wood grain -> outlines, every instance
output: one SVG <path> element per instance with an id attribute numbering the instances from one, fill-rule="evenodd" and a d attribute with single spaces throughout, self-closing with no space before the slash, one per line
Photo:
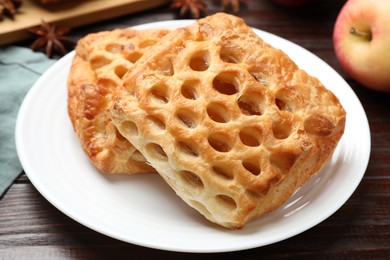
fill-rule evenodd
<path id="1" fill-rule="evenodd" d="M 0 24 L 0 46 L 22 40 L 30 36 L 26 29 L 39 25 L 42 19 L 49 23 L 54 23 L 58 25 L 65 25 L 71 28 L 128 14 L 137 12 L 166 4 L 168 0 L 117 0 L 113 1 L 109 0 L 87 1 L 65 1 L 57 4 L 45 5 L 41 5 L 35 0 L 24 0 L 22 5 L 13 19 L 5 18 Z"/>

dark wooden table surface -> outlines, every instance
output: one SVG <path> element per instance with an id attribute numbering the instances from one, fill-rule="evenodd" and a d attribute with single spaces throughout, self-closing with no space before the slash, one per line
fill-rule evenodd
<path id="1" fill-rule="evenodd" d="M 57 258 L 80 259 L 105 259 L 109 257 L 126 258 L 138 258 L 142 256 L 153 258 L 170 258 L 174 259 L 206 257 L 232 257 L 239 258 L 288 257 L 365 259 L 369 258 L 384 259 L 390 257 L 390 95 L 371 91 L 361 86 L 343 72 L 335 56 L 332 43 L 332 30 L 337 15 L 345 0 L 320 0 L 315 4 L 300 9 L 287 9 L 273 4 L 266 0 L 252 0 L 247 7 L 243 6 L 237 15 L 243 18 L 250 26 L 261 29 L 285 38 L 302 46 L 320 57 L 344 77 L 356 93 L 364 107 L 369 121 L 371 132 L 371 156 L 364 178 L 352 196 L 335 214 L 316 226 L 296 236 L 280 242 L 266 246 L 237 252 L 201 255 L 186 253 L 170 252 L 147 248 L 119 241 L 91 230 L 66 216 L 49 203 L 33 186 L 26 175 L 22 173 L 0 200 L 0 259 L 18 259 L 25 258 L 50 259 Z M 74 41 L 91 32 L 119 28 L 156 21 L 179 19 L 167 6 L 82 27 L 73 30 L 70 36 Z M 209 4 L 209 14 L 219 11 L 218 7 Z M 26 42 L 19 45 L 29 44 Z"/>

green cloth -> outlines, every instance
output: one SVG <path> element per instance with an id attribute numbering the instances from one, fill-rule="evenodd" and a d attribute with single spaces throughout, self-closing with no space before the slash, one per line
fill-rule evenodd
<path id="1" fill-rule="evenodd" d="M 31 87 L 40 76 L 44 72 L 56 61 L 48 58 L 44 54 L 34 52 L 27 48 L 12 46 L 5 47 L 0 47 L 0 197 L 2 196 L 15 179 L 19 176 L 22 171 L 22 167 L 19 161 L 16 150 L 15 141 L 15 124 L 19 108 L 26 94 Z"/>

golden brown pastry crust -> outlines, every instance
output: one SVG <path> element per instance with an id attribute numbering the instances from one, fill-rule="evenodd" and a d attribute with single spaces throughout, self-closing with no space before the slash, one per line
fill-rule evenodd
<path id="1" fill-rule="evenodd" d="M 261 39 L 239 18 L 221 13 L 200 20 L 191 26 L 171 32 L 139 60 L 136 67 L 124 77 L 124 89 L 119 89 L 110 112 L 110 116 L 120 132 L 136 147 L 183 200 L 213 222 L 229 228 L 240 228 L 249 221 L 274 210 L 283 204 L 297 189 L 318 172 L 332 154 L 344 131 L 346 114 L 335 95 L 325 88 L 319 81 L 302 70 L 283 52 L 272 47 Z"/>
<path id="2" fill-rule="evenodd" d="M 75 131 L 85 152 L 96 167 L 104 173 L 123 173 L 127 174 L 149 172 L 154 172 L 153 168 L 147 164 L 145 159 L 117 130 L 105 112 L 111 104 L 112 93 L 117 87 L 121 86 L 124 73 L 130 70 L 147 49 L 158 41 L 168 31 L 164 30 L 153 30 L 139 31 L 131 29 L 117 29 L 117 30 L 94 33 L 87 36 L 78 41 L 68 79 L 68 112 Z"/>

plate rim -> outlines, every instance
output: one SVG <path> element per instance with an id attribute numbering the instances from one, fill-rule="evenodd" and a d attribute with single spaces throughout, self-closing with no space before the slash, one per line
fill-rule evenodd
<path id="1" fill-rule="evenodd" d="M 36 175 L 34 175 L 34 171 L 26 160 L 22 142 L 23 127 L 23 117 L 27 112 L 29 104 L 43 82 L 55 71 L 70 60 L 74 54 L 74 50 L 59 60 L 46 71 L 36 82 L 28 92 L 23 101 L 17 117 L 15 132 L 15 139 L 18 155 L 24 170 L 26 174 L 34 186 L 49 202 L 66 215 L 83 225 L 97 232 L 119 240 L 147 247 L 171 251 L 182 252 L 209 253 L 222 252 L 228 252 L 248 249 L 268 245 L 290 238 L 303 232 L 322 222 L 336 212 L 352 195 L 361 181 L 367 168 L 371 151 L 371 144 L 370 131 L 367 116 L 361 103 L 356 95 L 345 80 L 331 67 L 321 59 L 314 54 L 300 46 L 288 40 L 265 31 L 254 28 L 255 32 L 259 32 L 266 35 L 270 35 L 280 40 L 285 41 L 296 48 L 300 48 L 320 61 L 332 71 L 348 88 L 347 90 L 352 99 L 360 105 L 360 116 L 364 117 L 365 122 L 360 122 L 364 125 L 363 130 L 366 136 L 363 142 L 365 142 L 365 147 L 370 147 L 361 164 L 364 166 L 360 178 L 356 179 L 353 185 L 352 192 L 337 203 L 332 210 L 322 216 L 321 220 L 318 219 L 307 225 L 307 227 L 301 230 L 281 239 L 276 238 L 268 243 L 259 245 L 254 242 L 245 246 L 239 246 L 228 248 L 202 249 L 180 248 L 174 246 L 164 245 L 159 245 L 144 243 L 137 243 L 138 241 L 125 240 L 110 233 L 90 225 L 70 212 L 67 208 L 60 204 L 55 198 L 51 198 L 48 192 Z M 189 24 L 195 20 L 168 20 L 143 24 L 132 27 L 135 28 L 156 27 L 161 28 L 167 26 L 183 26 L 178 24 Z"/>

